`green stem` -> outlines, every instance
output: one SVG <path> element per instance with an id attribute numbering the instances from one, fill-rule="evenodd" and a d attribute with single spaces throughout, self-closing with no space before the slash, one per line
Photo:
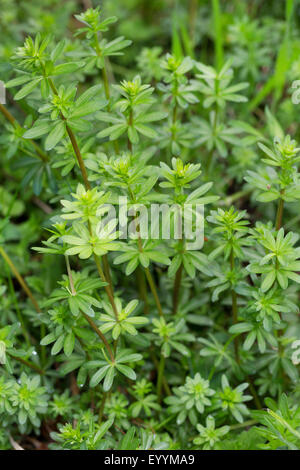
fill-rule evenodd
<path id="1" fill-rule="evenodd" d="M 97 326 L 90 317 L 81 310 L 81 313 L 92 328 L 100 338 L 104 344 L 107 350 L 112 361 L 113 363 L 114 361 L 114 356 L 108 342 L 103 334 Z M 71 291 L 72 295 L 76 296 L 76 291 L 73 280 L 72 272 L 71 270 L 69 261 L 68 256 L 65 256 L 67 270 Z"/>
<path id="2" fill-rule="evenodd" d="M 90 190 L 91 186 L 89 182 L 86 168 L 77 142 L 76 138 L 73 132 L 66 123 L 66 130 L 70 139 L 73 148 L 80 168 L 86 190 Z M 104 274 L 101 267 L 100 262 L 96 255 L 94 255 L 95 260 L 99 274 L 103 282 L 109 283 L 105 287 L 106 291 L 115 314 L 117 319 L 118 315 L 113 296 L 113 291 L 112 284 L 109 272 L 108 262 L 106 259 L 106 277 Z M 57 90 L 52 79 L 48 78 L 50 86 L 54 94 L 57 96 L 58 94 Z M 65 116 L 61 113 L 62 120 L 66 121 Z M 91 229 L 89 225 L 90 234 L 91 233 Z"/>
<path id="3" fill-rule="evenodd" d="M 140 266 L 137 267 L 136 273 L 137 285 L 138 283 L 140 297 L 142 300 L 144 304 L 144 314 L 147 315 L 149 314 L 149 308 L 147 296 L 147 290 L 144 273 Z"/>
<path id="4" fill-rule="evenodd" d="M 0 103 L 0 111 L 7 120 L 9 122 L 15 127 L 13 128 L 18 128 L 22 129 L 22 127 L 18 122 L 6 108 L 3 104 Z M 49 159 L 46 153 L 42 150 L 38 144 L 31 139 L 23 139 L 29 142 L 33 146 L 38 157 L 39 158 L 45 163 L 49 161 Z"/>
<path id="5" fill-rule="evenodd" d="M 8 353 L 11 358 L 29 367 L 33 370 L 37 372 L 41 375 L 45 374 L 44 373 L 44 371 L 39 367 L 33 363 L 29 361 L 19 357 L 15 356 L 12 354 Z"/>
<path id="6" fill-rule="evenodd" d="M 165 358 L 162 353 L 160 360 L 158 372 L 157 387 L 157 393 L 159 402 L 161 401 L 161 397 L 162 385 L 164 375 L 165 365 Z"/>
<path id="7" fill-rule="evenodd" d="M 114 362 L 114 356 L 109 344 L 102 332 L 100 330 L 90 317 L 82 311 L 81 312 L 82 314 L 91 327 L 103 342 L 107 350 L 109 355 L 112 362 Z"/>
<path id="8" fill-rule="evenodd" d="M 280 198 L 278 206 L 276 218 L 276 222 L 275 226 L 277 231 L 280 230 L 280 229 L 282 225 L 283 214 L 284 204 L 284 200 L 281 198 Z"/>
<path id="9" fill-rule="evenodd" d="M 80 168 L 84 183 L 86 189 L 89 190 L 91 189 L 91 186 L 88 180 L 87 170 L 86 169 L 80 150 L 75 136 L 73 132 L 66 123 L 66 130 L 70 139 L 72 146 L 78 162 Z M 58 96 L 58 92 L 52 79 L 48 77 L 48 81 L 52 91 L 54 95 Z M 62 121 L 66 121 L 66 120 L 65 116 L 61 113 L 60 114 Z"/>
<path id="10" fill-rule="evenodd" d="M 104 287 L 105 290 L 109 300 L 114 312 L 116 318 L 118 321 L 118 313 L 116 305 L 114 300 L 114 296 L 112 290 L 112 285 L 109 284 L 102 269 L 100 261 L 98 257 L 94 253 L 94 257 L 98 272 L 100 277 L 103 282 L 107 283 Z"/>
<path id="11" fill-rule="evenodd" d="M 150 272 L 149 268 L 145 268 L 145 274 L 152 293 L 156 304 L 159 315 L 159 316 L 163 317 L 164 316 L 161 305 L 158 295 L 156 287 L 154 281 Z"/>
<path id="12" fill-rule="evenodd" d="M 237 299 L 237 295 L 234 289 L 232 288 L 231 292 L 232 300 L 232 316 L 233 324 L 236 324 L 238 321 L 238 314 Z M 234 339 L 234 343 L 235 355 L 237 363 L 241 362 L 240 361 L 239 354 L 239 338 L 237 335 Z M 234 254 L 233 249 L 231 249 L 230 260 L 231 271 L 233 272 L 235 267 L 234 258 Z"/>
<path id="13" fill-rule="evenodd" d="M 182 262 L 179 268 L 176 273 L 174 282 L 173 295 L 173 314 L 175 315 L 177 312 L 179 300 L 180 289 L 181 285 L 183 268 L 183 265 Z"/>
<path id="14" fill-rule="evenodd" d="M 214 27 L 213 27 L 215 34 L 215 64 L 218 71 L 221 69 L 223 62 L 223 45 L 222 22 L 222 17 L 219 0 L 212 0 L 213 18 L 213 23 Z"/>
<path id="15" fill-rule="evenodd" d="M 8 275 L 10 292 L 14 300 L 16 310 L 19 322 L 20 322 L 23 333 L 24 338 L 27 345 L 29 348 L 31 345 L 31 343 L 29 335 L 27 329 L 25 321 L 21 313 L 18 303 L 16 294 L 13 283 L 11 277 L 10 270 L 8 269 L 7 271 Z"/>
<path id="16" fill-rule="evenodd" d="M 37 311 L 40 315 L 41 311 L 37 302 L 34 296 L 26 283 L 24 279 L 19 272 L 9 256 L 7 254 L 1 246 L 0 248 L 0 254 L 8 265 L 12 272 L 15 276 L 24 291 L 27 295 L 31 301 L 36 311 Z"/>
<path id="17" fill-rule="evenodd" d="M 98 417 L 98 424 L 100 425 L 102 423 L 104 408 L 107 396 L 107 392 L 106 394 L 104 391 L 101 403 L 99 410 Z"/>

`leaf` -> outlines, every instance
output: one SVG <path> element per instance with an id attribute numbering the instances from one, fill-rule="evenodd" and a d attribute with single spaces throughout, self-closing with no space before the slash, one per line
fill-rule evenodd
<path id="1" fill-rule="evenodd" d="M 51 74 L 52 76 L 71 73 L 75 72 L 80 68 L 84 66 L 86 64 L 83 62 L 68 62 L 70 63 L 66 63 L 55 66 Z"/>
<path id="2" fill-rule="evenodd" d="M 105 379 L 103 385 L 103 389 L 106 393 L 111 388 L 113 383 L 115 372 L 115 370 L 113 366 L 109 366 L 109 368 L 106 374 Z"/>
<path id="3" fill-rule="evenodd" d="M 93 387 L 94 387 L 102 380 L 110 366 L 109 365 L 105 365 L 95 373 L 92 377 L 90 381 L 90 386 Z"/>
<path id="4" fill-rule="evenodd" d="M 19 100 L 22 99 L 32 92 L 37 86 L 39 84 L 43 77 L 39 77 L 39 78 L 32 80 L 20 90 L 17 93 L 14 97 L 15 100 Z"/>
<path id="5" fill-rule="evenodd" d="M 52 129 L 48 136 L 47 137 L 45 143 L 45 148 L 46 150 L 50 150 L 55 147 L 64 136 L 65 134 L 65 122 L 58 122 Z"/>
<path id="6" fill-rule="evenodd" d="M 74 349 L 75 343 L 75 335 L 71 331 L 66 337 L 64 343 L 64 351 L 65 355 L 69 357 L 72 353 Z"/>
<path id="7" fill-rule="evenodd" d="M 116 367 L 121 373 L 127 377 L 132 380 L 136 380 L 136 375 L 133 369 L 125 365 L 117 364 Z"/>
<path id="8" fill-rule="evenodd" d="M 37 120 L 33 126 L 33 127 L 28 130 L 23 134 L 23 138 L 28 139 L 35 139 L 44 135 L 49 132 L 50 128 L 51 130 L 51 125 L 47 119 L 47 121 L 43 120 Z"/>

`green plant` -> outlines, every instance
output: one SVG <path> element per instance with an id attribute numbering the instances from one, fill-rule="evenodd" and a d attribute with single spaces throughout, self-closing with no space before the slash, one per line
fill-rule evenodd
<path id="1" fill-rule="evenodd" d="M 95 2 L 65 1 L 63 10 L 57 0 L 24 2 L 0 0 L 1 16 L 0 72 L 6 88 L 6 103 L 0 103 L 0 149 L 0 449 L 43 447 L 55 450 L 122 450 L 299 449 L 299 306 L 300 281 L 299 214 L 300 182 L 297 113 L 293 103 L 299 74 L 299 20 L 293 13 L 296 2 L 232 2 L 172 2 L 162 1 L 105 2 L 94 8 Z"/>

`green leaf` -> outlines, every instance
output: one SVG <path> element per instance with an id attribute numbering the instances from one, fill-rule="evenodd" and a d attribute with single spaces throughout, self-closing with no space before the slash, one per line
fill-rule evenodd
<path id="1" fill-rule="evenodd" d="M 18 91 L 16 95 L 14 97 L 15 100 L 20 100 L 24 98 L 32 92 L 38 85 L 42 79 L 44 77 L 39 77 L 39 78 L 32 80 L 26 85 Z"/>
<path id="2" fill-rule="evenodd" d="M 50 150 L 55 147 L 64 136 L 65 134 L 65 122 L 58 122 L 52 129 L 48 136 L 47 137 L 45 143 L 45 148 L 46 150 Z"/>

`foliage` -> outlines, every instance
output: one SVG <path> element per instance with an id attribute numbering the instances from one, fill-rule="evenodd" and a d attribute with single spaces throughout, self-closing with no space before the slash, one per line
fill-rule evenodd
<path id="1" fill-rule="evenodd" d="M 6 103 L 0 103 L 0 174 L 0 449 L 37 446 L 54 450 L 145 450 L 162 449 L 221 450 L 300 450 L 299 363 L 299 339 L 300 247 L 299 243 L 300 153 L 297 114 L 300 38 L 296 14 L 297 2 L 170 1 L 90 2 L 65 1 L 63 9 L 59 0 L 33 1 L 0 0 L 1 18 L 0 70 L 6 93 Z M 155 209 L 158 219 L 149 218 Z"/>

